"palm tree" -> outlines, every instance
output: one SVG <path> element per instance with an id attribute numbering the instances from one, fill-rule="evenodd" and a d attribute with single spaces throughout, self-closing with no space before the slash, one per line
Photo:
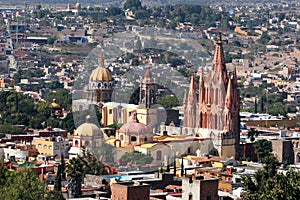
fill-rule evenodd
<path id="1" fill-rule="evenodd" d="M 81 194 L 81 185 L 86 174 L 99 175 L 107 174 L 105 170 L 105 166 L 102 162 L 98 161 L 94 155 L 89 151 L 85 149 L 82 149 L 82 155 L 78 155 L 77 157 L 70 159 L 68 163 L 66 164 L 66 168 L 65 170 L 69 178 L 68 185 L 68 192 L 69 198 L 78 198 Z"/>
<path id="2" fill-rule="evenodd" d="M 68 194 L 69 198 L 78 198 L 81 194 L 81 186 L 83 179 L 84 174 L 83 173 L 82 169 L 83 167 L 83 163 L 81 162 L 80 161 L 78 157 L 68 160 L 70 161 L 66 164 L 66 170 L 65 168 L 68 178 L 69 176 L 68 187 Z"/>

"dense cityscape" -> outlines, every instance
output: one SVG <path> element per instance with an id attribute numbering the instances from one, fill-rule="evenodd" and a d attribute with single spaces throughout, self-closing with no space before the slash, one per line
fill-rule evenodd
<path id="1" fill-rule="evenodd" d="M 6 200 L 67 199 L 90 200 L 94 199 L 131 200 L 271 200 L 300 200 L 300 1 L 257 0 L 233 1 L 206 0 L 202 1 L 190 0 L 186 1 L 158 0 L 154 1 L 138 0 L 110 1 L 84 0 L 50 1 L 0 1 L 0 199 Z"/>

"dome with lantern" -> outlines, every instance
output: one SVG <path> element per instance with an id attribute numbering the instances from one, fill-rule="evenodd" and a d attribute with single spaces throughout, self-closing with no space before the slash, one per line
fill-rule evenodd
<path id="1" fill-rule="evenodd" d="M 96 138 L 97 137 L 104 138 L 104 134 L 105 135 L 99 127 L 93 123 L 91 123 L 91 118 L 89 114 L 87 117 L 86 115 L 86 122 L 82 124 L 75 130 L 74 134 L 79 136 L 86 137 L 92 137 Z"/>
<path id="2" fill-rule="evenodd" d="M 104 60 L 104 55 L 100 54 L 98 58 L 99 66 L 95 69 L 94 69 L 90 75 L 89 80 L 89 98 L 96 103 L 101 102 L 108 102 L 110 101 L 112 96 L 112 92 L 114 88 L 114 80 L 111 73 L 110 72 L 106 67 L 105 69 Z"/>
<path id="3" fill-rule="evenodd" d="M 153 133 L 151 128 L 140 122 L 139 121 L 136 113 L 134 113 L 130 122 L 127 123 L 122 126 L 117 133 L 116 138 L 121 141 L 121 145 L 123 146 L 130 145 L 138 145 L 150 142 L 154 141 L 153 140 Z"/>

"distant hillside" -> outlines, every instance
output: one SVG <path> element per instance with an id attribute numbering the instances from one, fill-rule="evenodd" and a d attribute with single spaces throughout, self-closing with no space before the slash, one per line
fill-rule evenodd
<path id="1" fill-rule="evenodd" d="M 225 4 L 231 4 L 231 5 L 235 4 L 240 5 L 241 1 L 243 4 L 252 3 L 265 3 L 270 2 L 274 3 L 281 2 L 281 0 L 141 0 L 142 4 L 150 7 L 155 6 L 165 5 L 180 4 L 196 4 L 201 5 L 216 4 L 220 3 Z M 75 5 L 78 1 L 78 0 L 24 0 L 12 0 L 6 1 L 0 0 L 0 4 L 3 5 L 17 5 L 21 6 L 25 3 L 30 4 L 28 5 L 41 4 L 73 4 Z M 124 1 L 125 3 L 125 0 L 79 0 L 79 2 L 84 6 L 89 5 L 108 5 L 121 6 Z"/>

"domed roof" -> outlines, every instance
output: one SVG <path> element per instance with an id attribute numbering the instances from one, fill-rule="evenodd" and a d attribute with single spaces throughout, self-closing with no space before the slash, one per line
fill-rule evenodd
<path id="1" fill-rule="evenodd" d="M 56 101 L 56 99 L 53 99 L 53 101 L 50 105 L 50 107 L 51 107 L 55 109 L 59 109 L 60 107 L 60 106 Z"/>
<path id="2" fill-rule="evenodd" d="M 139 122 L 139 120 L 137 118 L 137 113 L 133 114 L 132 120 L 124 125 L 120 128 L 119 132 L 126 133 L 134 133 L 138 134 L 145 133 L 151 133 L 152 131 L 152 129 L 144 124 Z"/>
<path id="3" fill-rule="evenodd" d="M 74 134 L 80 136 L 88 136 L 90 137 L 95 136 L 93 137 L 102 136 L 102 138 L 104 134 L 103 133 L 99 127 L 93 123 L 90 122 L 90 117 L 89 114 L 86 118 L 86 123 L 81 124 L 75 131 Z"/>
<path id="4" fill-rule="evenodd" d="M 78 3 L 76 3 L 75 7 L 78 9 L 82 8 L 81 7 L 81 5 L 78 1 Z"/>
<path id="5" fill-rule="evenodd" d="M 101 67 L 98 67 L 94 70 L 93 70 L 90 76 L 90 81 L 102 82 L 103 81 L 112 81 L 113 79 L 111 74 L 109 70 L 105 68 Z"/>

